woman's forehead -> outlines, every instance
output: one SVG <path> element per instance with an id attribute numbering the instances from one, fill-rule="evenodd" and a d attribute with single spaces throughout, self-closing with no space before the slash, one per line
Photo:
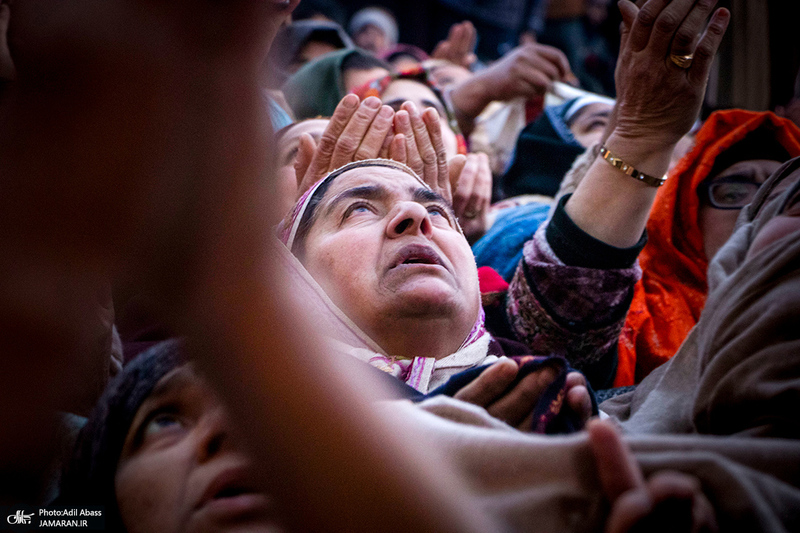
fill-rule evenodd
<path id="1" fill-rule="evenodd" d="M 784 163 L 776 160 L 754 159 L 738 161 L 725 169 L 712 179 L 713 181 L 733 175 L 743 174 L 758 178 L 763 181 L 779 168 Z"/>
<path id="2" fill-rule="evenodd" d="M 333 181 L 323 197 L 323 204 L 338 194 L 354 187 L 373 186 L 379 187 L 390 191 L 401 192 L 408 191 L 410 195 L 415 189 L 426 188 L 420 180 L 400 169 L 378 166 L 366 166 L 349 170 L 343 173 Z"/>
<path id="3" fill-rule="evenodd" d="M 390 83 L 382 95 L 382 99 L 387 100 L 400 97 L 409 100 L 429 100 L 436 103 L 440 102 L 433 90 L 420 81 L 408 79 L 397 79 Z"/>

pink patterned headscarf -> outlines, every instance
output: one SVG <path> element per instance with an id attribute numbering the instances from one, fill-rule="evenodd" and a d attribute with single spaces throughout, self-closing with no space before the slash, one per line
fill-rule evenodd
<path id="1" fill-rule="evenodd" d="M 455 353 L 443 358 L 421 357 L 410 359 L 388 354 L 334 304 L 291 252 L 298 240 L 298 230 L 311 201 L 318 193 L 322 185 L 353 169 L 372 166 L 394 168 L 413 176 L 423 188 L 431 189 L 412 169 L 401 163 L 384 159 L 372 159 L 350 163 L 333 171 L 318 182 L 302 195 L 292 210 L 277 228 L 279 240 L 285 245 L 283 258 L 293 282 L 302 285 L 306 292 L 311 291 L 308 297 L 303 299 L 314 306 L 315 316 L 319 316 L 320 320 L 327 321 L 336 345 L 342 351 L 354 356 L 396 377 L 421 392 L 426 392 L 447 381 L 449 377 L 468 368 L 494 361 L 496 357 L 487 355 L 491 335 L 486 331 L 483 307 L 479 305 L 479 313 L 473 328 Z"/>

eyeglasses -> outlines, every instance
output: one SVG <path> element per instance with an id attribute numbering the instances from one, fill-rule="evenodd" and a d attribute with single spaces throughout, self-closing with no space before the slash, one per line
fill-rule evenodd
<path id="1" fill-rule="evenodd" d="M 741 176 L 731 176 L 716 181 L 712 181 L 701 184 L 698 190 L 701 200 L 715 208 L 720 209 L 741 209 L 747 205 L 752 201 L 759 189 L 761 184 L 751 181 L 743 181 Z"/>

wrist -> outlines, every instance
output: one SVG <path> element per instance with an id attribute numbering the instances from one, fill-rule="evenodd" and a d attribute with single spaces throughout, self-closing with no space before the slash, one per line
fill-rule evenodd
<path id="1" fill-rule="evenodd" d="M 603 145 L 617 156 L 640 171 L 650 175 L 659 177 L 664 175 L 667 171 L 674 148 L 676 143 L 645 137 L 631 137 L 620 134 L 615 131 L 611 134 Z"/>

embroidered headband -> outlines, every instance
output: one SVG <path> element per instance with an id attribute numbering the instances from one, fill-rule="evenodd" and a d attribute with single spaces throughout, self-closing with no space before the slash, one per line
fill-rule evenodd
<path id="1" fill-rule="evenodd" d="M 370 159 L 349 163 L 334 170 L 316 183 L 301 196 L 290 213 L 281 223 L 278 230 L 280 240 L 286 245 L 288 249 L 292 250 L 297 238 L 297 233 L 312 199 L 316 197 L 316 194 L 324 184 L 327 184 L 344 173 L 357 168 L 370 167 L 378 167 L 393 168 L 404 172 L 415 178 L 423 188 L 430 189 L 432 188 L 425 182 L 408 166 L 399 162 L 387 159 Z"/>

